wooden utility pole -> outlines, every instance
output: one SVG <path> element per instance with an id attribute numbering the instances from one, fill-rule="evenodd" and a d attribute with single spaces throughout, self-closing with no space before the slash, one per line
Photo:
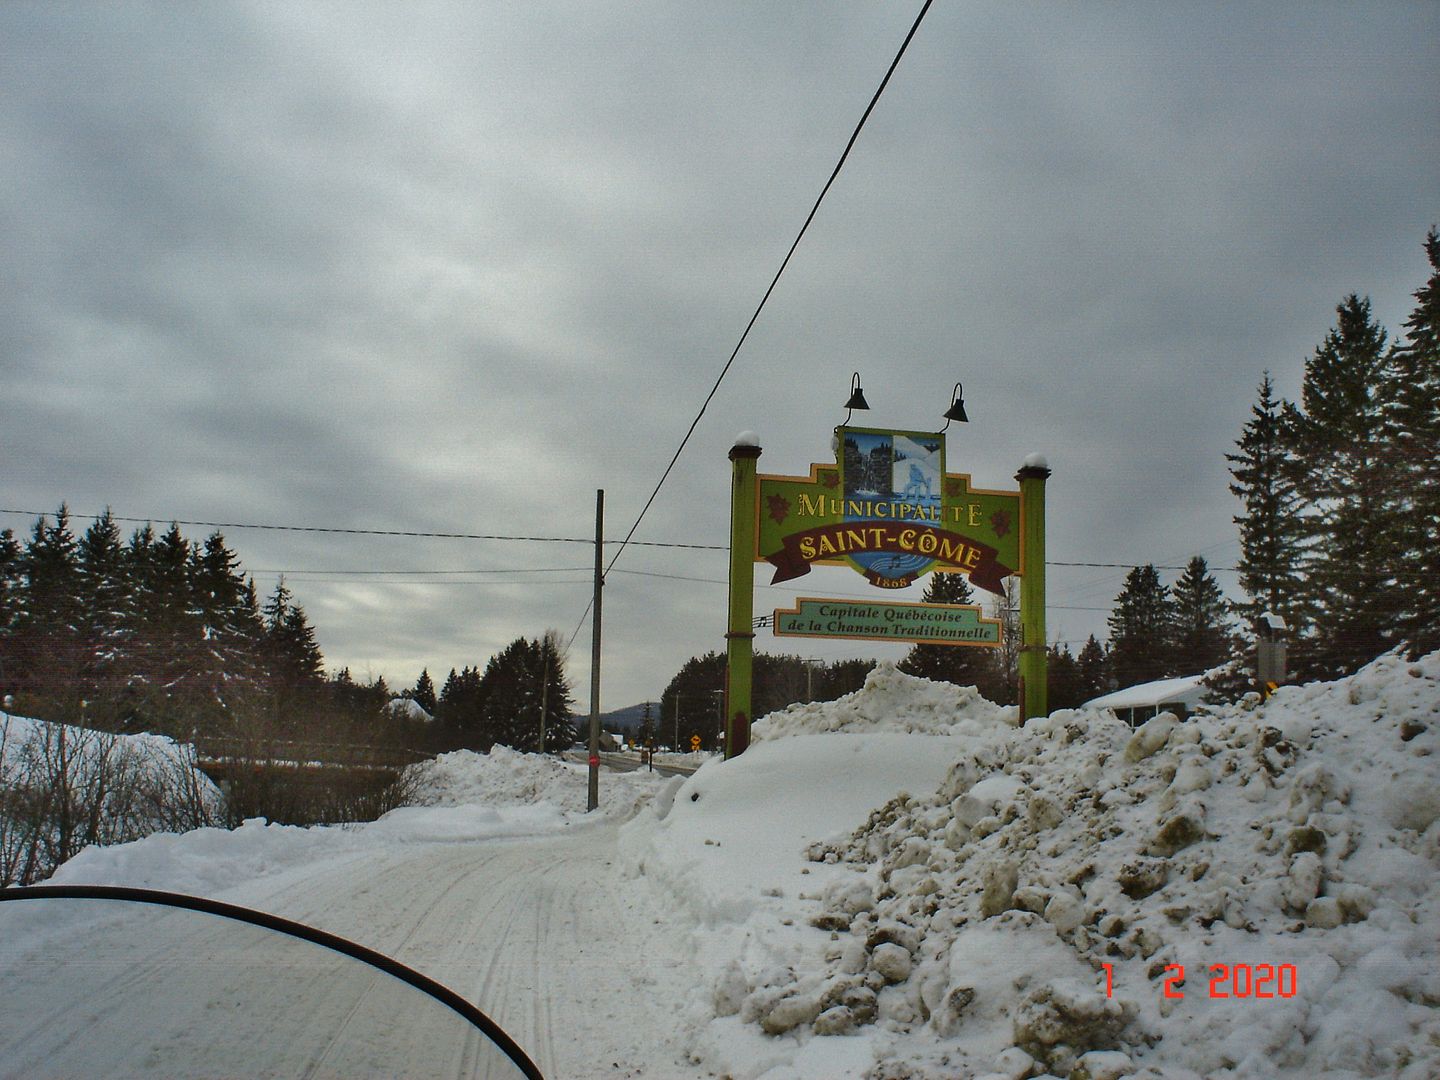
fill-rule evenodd
<path id="1" fill-rule="evenodd" d="M 599 745 L 600 723 L 600 679 L 603 571 L 603 532 L 604 490 L 598 488 L 596 504 L 594 589 L 593 600 L 590 710 L 589 738 L 588 811 L 598 808 Z"/>

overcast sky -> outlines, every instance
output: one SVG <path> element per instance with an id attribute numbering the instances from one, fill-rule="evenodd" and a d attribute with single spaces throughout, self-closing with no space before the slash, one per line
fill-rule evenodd
<path id="1" fill-rule="evenodd" d="M 607 536 L 628 532 L 723 366 L 920 7 L 920 2 L 650 3 L 75 2 L 4 0 L 0 29 L 0 505 L 90 515 L 340 528 L 583 538 L 593 536 L 595 489 L 605 489 Z M 1226 462 L 1267 368 L 1288 397 L 1347 292 L 1371 296 L 1379 321 L 1396 332 L 1427 272 L 1421 241 L 1440 216 L 1440 4 L 1020 4 L 938 1 L 931 10 L 819 214 L 636 538 L 665 544 L 727 543 L 730 445 L 742 429 L 759 433 L 762 472 L 797 473 L 829 456 L 853 372 L 860 372 L 875 426 L 935 430 L 958 380 L 972 421 L 949 429 L 948 468 L 1003 488 L 1030 452 L 1048 457 L 1051 561 L 1234 565 L 1238 550 Z M 374 537 L 229 528 L 225 536 L 266 593 L 281 570 L 313 623 L 329 666 L 403 685 L 487 659 L 518 635 L 576 634 L 569 670 L 579 709 L 588 709 L 590 548 L 582 544 Z M 720 551 L 638 546 L 623 553 L 605 589 L 602 708 L 655 699 L 687 657 L 724 647 L 726 555 Z M 1104 622 L 1126 571 L 1052 566 L 1048 633 L 1077 647 Z M 790 605 L 795 596 L 874 593 L 854 571 L 822 568 L 803 581 L 756 588 L 757 612 Z M 904 655 L 897 647 L 762 636 L 759 649 L 823 657 Z M 6 512 L 0 523 L 25 536 L 33 519 Z"/>

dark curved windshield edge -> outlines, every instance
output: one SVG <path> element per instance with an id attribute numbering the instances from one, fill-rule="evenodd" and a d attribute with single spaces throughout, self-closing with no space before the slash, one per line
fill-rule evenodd
<path id="1" fill-rule="evenodd" d="M 197 896 L 140 888 L 92 885 L 37 885 L 25 887 L 0 888 L 0 902 L 21 900 L 64 899 L 124 901 L 187 909 L 244 922 L 307 941 L 346 955 L 390 974 L 444 1004 L 470 1022 L 512 1060 L 528 1079 L 544 1080 L 543 1074 L 518 1044 L 488 1016 L 453 990 L 384 954 L 328 932 L 272 914 Z"/>

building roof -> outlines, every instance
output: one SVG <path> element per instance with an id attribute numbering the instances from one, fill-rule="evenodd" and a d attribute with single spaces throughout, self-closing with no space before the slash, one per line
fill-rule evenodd
<path id="1" fill-rule="evenodd" d="M 1177 703 L 1192 708 L 1200 703 L 1206 692 L 1203 674 L 1154 681 L 1125 688 L 1096 698 L 1084 703 L 1083 708 L 1099 708 L 1126 709 Z"/>

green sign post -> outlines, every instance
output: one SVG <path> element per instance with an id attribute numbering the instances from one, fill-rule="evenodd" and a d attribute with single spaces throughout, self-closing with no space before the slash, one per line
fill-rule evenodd
<path id="1" fill-rule="evenodd" d="M 944 433 L 841 426 L 835 430 L 835 463 L 811 464 L 808 476 L 757 475 L 758 438 L 746 432 L 731 451 L 732 485 L 730 601 L 727 637 L 726 756 L 734 756 L 748 744 L 753 643 L 753 562 L 766 562 L 773 568 L 771 585 L 805 576 L 816 566 L 848 565 L 881 590 L 901 589 L 928 572 L 964 572 L 976 586 L 1003 595 L 1005 577 L 1021 577 L 1020 699 L 1023 719 L 1045 715 L 1044 489 L 1050 471 L 1041 457 L 1028 458 L 1017 476 L 1020 491 L 973 488 L 969 475 L 947 472 Z M 776 634 L 993 647 L 1000 645 L 1000 626 L 972 607 L 801 598 L 794 609 L 776 610 Z"/>
<path id="2" fill-rule="evenodd" d="M 729 578 L 730 594 L 727 627 L 727 663 L 724 730 L 726 760 L 740 753 L 748 746 L 751 715 L 754 624 L 753 619 L 753 588 L 754 566 L 753 545 L 744 541 L 736 544 L 736 537 L 753 537 L 756 490 L 756 463 L 761 453 L 757 437 L 746 433 L 738 438 L 729 455 L 732 465 L 732 536 Z"/>

